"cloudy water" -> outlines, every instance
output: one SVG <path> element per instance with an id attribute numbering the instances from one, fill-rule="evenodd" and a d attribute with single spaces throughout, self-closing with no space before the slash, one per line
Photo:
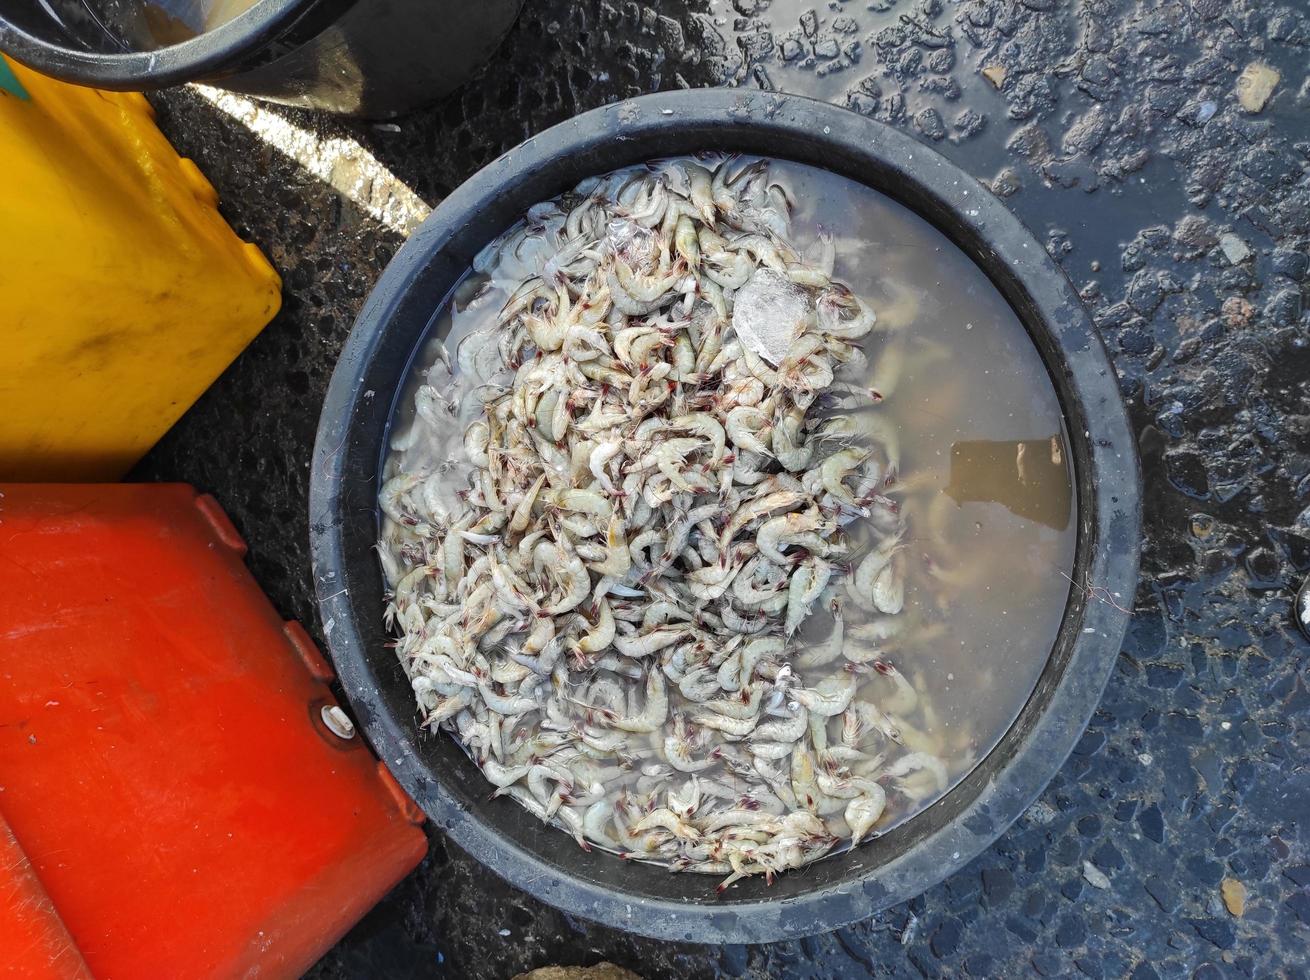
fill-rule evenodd
<path id="1" fill-rule="evenodd" d="M 895 201 L 856 183 L 808 166 L 773 160 L 769 177 L 785 188 L 793 208 L 789 240 L 806 255 L 821 250 L 820 236 L 831 235 L 837 252 L 833 278 L 846 283 L 876 310 L 879 326 L 862 341 L 869 365 L 860 377 L 844 379 L 876 392 L 877 406 L 819 400 L 810 417 L 845 416 L 861 436 L 871 434 L 881 462 L 899 472 L 882 490 L 905 520 L 894 559 L 906 596 L 893 631 L 885 628 L 890 617 L 864 611 L 840 584 L 825 594 L 842 609 L 846 656 L 833 663 L 806 664 L 835 634 L 830 601 L 817 604 L 788 655 L 806 685 L 841 676 L 849 660 L 861 683 L 856 698 L 877 706 L 896 735 L 892 742 L 874 724 L 852 739 L 839 714 L 827 722 L 827 740 L 878 757 L 889 780 L 887 806 L 875 830 L 881 833 L 932 803 L 957 782 L 996 744 L 1028 698 L 1053 646 L 1071 586 L 1075 504 L 1063 422 L 1053 386 L 1022 324 L 983 273 L 940 232 Z M 465 277 L 440 308 L 417 352 L 410 382 L 397 396 L 393 446 L 384 464 L 384 479 L 400 472 L 443 474 L 431 504 L 455 513 L 470 472 L 459 434 L 481 414 L 486 381 L 506 382 L 495 346 L 484 338 L 511 292 L 542 260 L 527 254 Z M 889 536 L 887 528 L 857 519 L 848 528 L 847 578 Z M 428 411 L 449 419 L 416 437 L 415 394 L 428 384 Z M 701 771 L 701 777 L 734 785 L 734 773 L 721 764 Z M 696 710 L 670 684 L 670 723 L 679 710 Z M 712 732 L 704 751 L 737 739 Z M 635 710 L 643 701 L 636 679 L 627 702 Z M 839 810 L 828 824 L 844 828 Z"/>

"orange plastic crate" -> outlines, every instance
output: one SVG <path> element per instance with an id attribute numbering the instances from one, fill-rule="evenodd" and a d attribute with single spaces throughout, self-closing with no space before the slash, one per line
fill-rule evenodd
<path id="1" fill-rule="evenodd" d="M 298 624 L 282 622 L 241 561 L 246 547 L 213 499 L 182 485 L 0 485 L 0 811 L 13 836 L 0 835 L 0 892 L 35 896 L 0 905 L 0 949 L 27 935 L 44 943 L 47 976 L 128 977 L 296 976 L 312 963 L 420 860 L 427 849 L 421 813 L 358 738 L 343 740 L 326 729 L 320 709 L 335 702 L 327 684 L 332 672 Z M 60 953 L 61 936 L 75 945 Z"/>

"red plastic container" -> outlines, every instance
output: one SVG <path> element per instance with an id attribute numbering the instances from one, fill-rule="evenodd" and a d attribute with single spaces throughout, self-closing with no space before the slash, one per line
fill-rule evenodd
<path id="1" fill-rule="evenodd" d="M 0 904 L 0 974 L 17 948 L 22 976 L 175 978 L 250 975 L 291 978 L 309 966 L 420 860 L 427 849 L 421 813 L 361 742 L 331 733 L 321 711 L 332 704 L 331 670 L 298 624 L 282 622 L 241 561 L 246 547 L 214 500 L 182 485 L 10 485 L 0 487 L 0 813 L 13 835 L 0 828 L 0 894 L 28 896 Z"/>

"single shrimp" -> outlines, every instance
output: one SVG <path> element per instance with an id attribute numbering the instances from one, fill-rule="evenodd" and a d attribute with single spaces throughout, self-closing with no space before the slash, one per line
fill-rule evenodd
<path id="1" fill-rule="evenodd" d="M 564 585 L 563 592 L 559 600 L 542 608 L 547 614 L 555 616 L 573 609 L 585 601 L 591 590 L 591 581 L 586 566 L 576 553 L 563 542 L 558 542 L 556 546 L 557 563 L 555 578 Z"/>
<path id="2" fill-rule="evenodd" d="M 754 540 L 761 555 L 779 564 L 787 564 L 791 561 L 784 553 L 784 549 L 795 546 L 804 548 L 813 554 L 824 556 L 834 553 L 840 548 L 822 535 L 831 532 L 831 527 L 812 511 L 803 513 L 791 513 L 770 519 L 762 525 Z"/>
<path id="3" fill-rule="evenodd" d="M 667 691 L 662 671 L 655 669 L 648 671 L 646 683 L 646 701 L 641 713 L 630 716 L 621 716 L 610 719 L 609 724 L 626 732 L 639 733 L 651 733 L 662 727 L 668 715 L 668 704 Z"/>
<path id="4" fill-rule="evenodd" d="M 616 637 L 613 642 L 615 649 L 625 656 L 636 658 L 649 656 L 681 640 L 690 630 L 685 626 L 661 626 L 645 633 Z"/>
<path id="5" fill-rule="evenodd" d="M 886 793 L 878 783 L 866 782 L 863 787 L 863 792 L 849 801 L 843 815 L 851 833 L 851 846 L 858 845 L 875 825 L 884 812 L 886 804 Z"/>
<path id="6" fill-rule="evenodd" d="M 820 558 L 812 556 L 803 561 L 792 576 L 789 585 L 784 631 L 788 635 L 793 634 L 808 614 L 811 606 L 827 586 L 832 574 L 832 565 Z"/>
<path id="7" fill-rule="evenodd" d="M 792 692 L 792 696 L 812 713 L 825 717 L 832 717 L 840 714 L 848 708 L 859 686 L 859 680 L 854 674 L 846 673 L 838 676 L 825 678 L 813 689 L 799 688 Z"/>
<path id="8" fill-rule="evenodd" d="M 899 670 L 888 661 L 880 659 L 873 661 L 873 667 L 877 674 L 890 680 L 895 689 L 893 695 L 882 702 L 884 709 L 891 714 L 906 715 L 914 711 L 920 701 L 916 690 Z"/>

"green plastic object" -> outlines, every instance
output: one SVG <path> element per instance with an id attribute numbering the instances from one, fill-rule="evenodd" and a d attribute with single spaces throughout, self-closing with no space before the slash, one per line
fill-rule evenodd
<path id="1" fill-rule="evenodd" d="M 14 95 L 23 100 L 30 100 L 30 96 L 7 63 L 5 59 L 0 58 L 0 92 Z"/>

